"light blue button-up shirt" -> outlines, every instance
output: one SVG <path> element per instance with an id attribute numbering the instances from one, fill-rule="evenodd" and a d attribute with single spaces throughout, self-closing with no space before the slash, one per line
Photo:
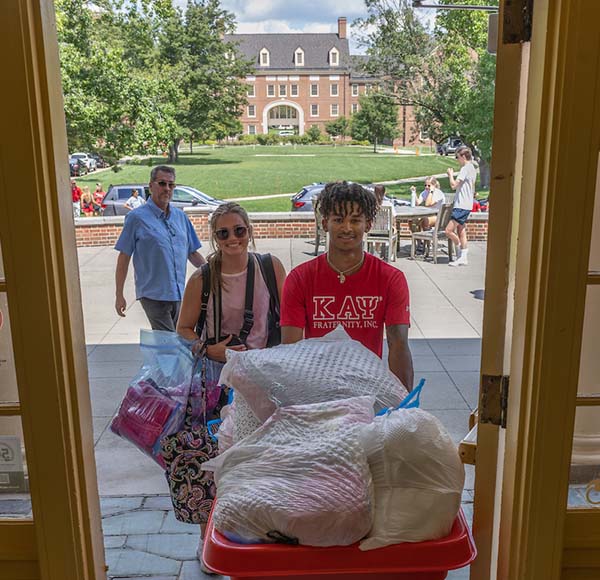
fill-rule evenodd
<path id="1" fill-rule="evenodd" d="M 201 244 L 189 219 L 182 210 L 171 205 L 167 216 L 149 197 L 147 203 L 126 215 L 122 232 L 115 246 L 116 250 L 132 257 L 135 276 L 136 299 L 144 298 L 167 301 L 181 301 L 184 293 L 187 261 L 188 256 L 200 248 Z"/>

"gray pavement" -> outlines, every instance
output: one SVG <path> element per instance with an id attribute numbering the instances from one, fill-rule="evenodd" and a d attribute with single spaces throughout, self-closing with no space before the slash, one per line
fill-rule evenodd
<path id="1" fill-rule="evenodd" d="M 80 273 L 93 415 L 94 438 L 99 490 L 101 496 L 109 578 L 147 578 L 151 580 L 188 580 L 205 578 L 194 557 L 198 536 L 196 527 L 177 523 L 170 509 L 165 478 L 160 468 L 130 444 L 111 433 L 108 426 L 118 407 L 129 382 L 140 367 L 139 330 L 149 326 L 140 305 L 134 301 L 133 277 L 131 271 L 124 292 L 129 303 L 126 318 L 120 318 L 114 310 L 114 271 L 117 253 L 110 247 L 79 248 Z M 405 273 L 410 288 L 412 321 L 409 334 L 415 367 L 415 378 L 425 377 L 427 381 L 422 398 L 422 407 L 436 415 L 444 424 L 457 443 L 468 431 L 468 416 L 477 403 L 486 244 L 470 243 L 469 266 L 450 268 L 444 255 L 437 264 L 408 258 L 408 244 L 404 240 L 402 250 L 395 265 Z M 273 253 L 281 259 L 287 270 L 312 257 L 314 246 L 310 240 L 300 239 L 257 240 L 257 251 Z M 468 516 L 472 513 L 473 470 L 468 467 L 463 507 Z M 452 580 L 466 580 L 468 573 L 463 570 L 448 574 Z"/>

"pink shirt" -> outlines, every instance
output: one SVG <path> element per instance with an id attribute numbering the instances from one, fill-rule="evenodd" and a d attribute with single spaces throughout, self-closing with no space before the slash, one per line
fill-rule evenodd
<path id="1" fill-rule="evenodd" d="M 247 269 L 237 274 L 223 274 L 221 335 L 233 334 L 238 335 L 243 325 L 243 315 L 245 303 L 245 294 L 247 274 Z M 253 301 L 254 323 L 246 342 L 247 347 L 251 349 L 257 349 L 266 347 L 268 335 L 267 322 L 270 298 L 267 286 L 263 279 L 259 265 L 255 259 L 254 297 Z M 207 337 L 212 338 L 214 334 L 214 321 L 212 292 L 209 298 L 206 323 Z"/>

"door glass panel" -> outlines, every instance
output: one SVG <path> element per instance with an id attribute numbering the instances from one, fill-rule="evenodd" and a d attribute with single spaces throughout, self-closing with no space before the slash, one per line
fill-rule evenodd
<path id="1" fill-rule="evenodd" d="M 31 517 L 31 502 L 29 492 L 29 483 L 23 436 L 20 417 L 10 417 L 0 416 L 0 519 L 15 517 Z"/>
<path id="2" fill-rule="evenodd" d="M 6 293 L 0 291 L 0 403 L 5 403 L 18 402 L 18 396 L 16 376 L 13 353 L 7 299 Z"/>
<path id="3" fill-rule="evenodd" d="M 5 275 L 4 274 L 4 267 L 3 263 L 1 245 L 0 247 L 0 279 L 4 279 Z"/>
<path id="4" fill-rule="evenodd" d="M 568 508 L 584 507 L 600 507 L 600 406 L 579 406 L 577 410 L 574 431 Z M 600 395 L 600 357 L 598 357 L 598 344 L 600 344 L 600 286 L 587 285 L 584 324 L 583 328 L 578 393 L 580 395 Z"/>

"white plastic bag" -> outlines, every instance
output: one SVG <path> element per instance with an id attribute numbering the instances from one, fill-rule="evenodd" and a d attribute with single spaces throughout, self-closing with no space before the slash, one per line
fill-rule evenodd
<path id="1" fill-rule="evenodd" d="M 373 419 L 373 397 L 360 397 L 327 403 L 280 408 L 257 430 L 221 455 L 203 464 L 203 469 L 214 470 L 218 494 L 212 517 L 216 529 L 228 536 L 246 542 L 285 542 L 316 546 L 349 545 L 364 537 L 372 526 L 372 499 L 371 476 L 364 451 L 358 437 L 359 429 Z"/>
<path id="2" fill-rule="evenodd" d="M 232 403 L 224 407 L 221 411 L 222 422 L 219 428 L 218 434 L 219 452 L 222 453 L 228 449 L 234 444 L 240 441 L 252 433 L 263 424 L 256 416 L 242 395 L 237 393 Z"/>
<path id="3" fill-rule="evenodd" d="M 359 342 L 351 339 L 341 326 L 323 337 L 306 339 L 294 344 L 282 345 L 267 349 L 243 351 L 227 351 L 227 362 L 223 368 L 220 379 L 222 383 L 241 393 L 258 419 L 263 422 L 279 407 L 345 399 L 358 396 L 375 395 L 375 412 L 384 408 L 397 405 L 408 393 L 398 378 L 389 371 L 381 359 Z"/>
<path id="4" fill-rule="evenodd" d="M 442 538 L 448 535 L 459 509 L 464 482 L 464 470 L 456 446 L 438 419 L 425 411 L 418 409 L 400 409 L 375 418 L 373 422 L 361 429 L 361 440 L 367 454 L 374 485 L 375 509 L 374 524 L 367 538 L 360 543 L 360 550 L 368 550 L 402 542 L 417 542 Z"/>

